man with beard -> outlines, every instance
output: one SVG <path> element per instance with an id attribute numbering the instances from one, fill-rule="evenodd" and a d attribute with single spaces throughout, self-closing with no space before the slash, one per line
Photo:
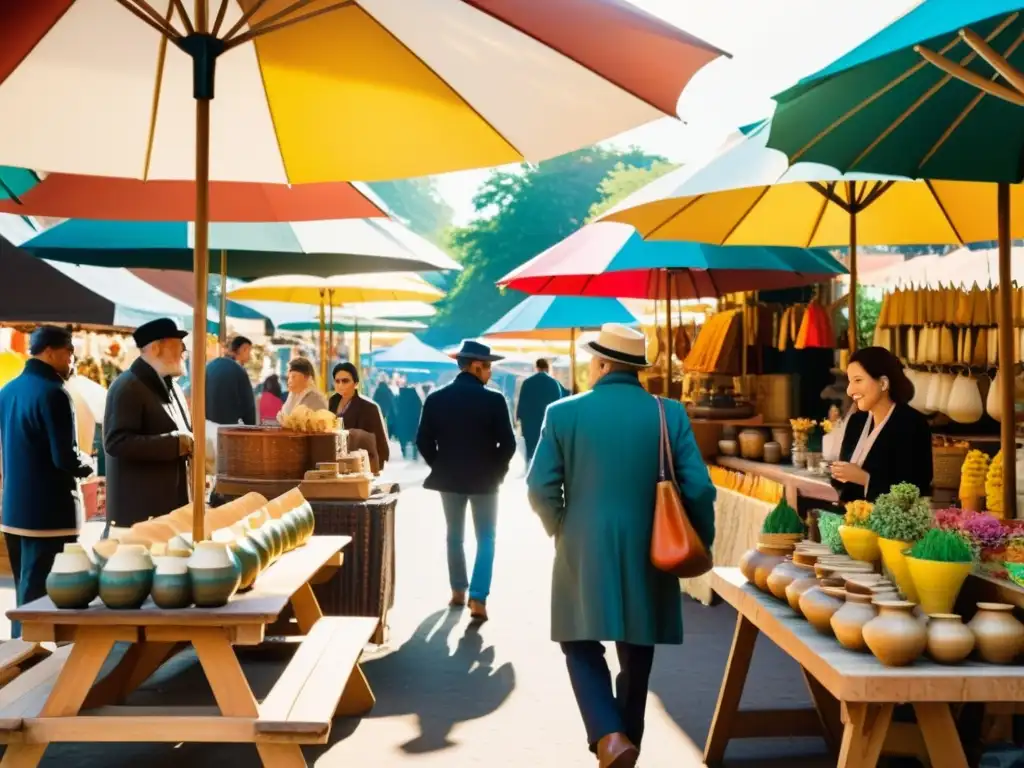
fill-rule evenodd
<path id="1" fill-rule="evenodd" d="M 76 541 L 83 518 L 79 480 L 93 474 L 92 460 L 79 449 L 74 404 L 64 385 L 72 372 L 74 352 L 70 330 L 43 325 L 33 332 L 30 342 L 31 359 L 27 361 L 23 372 L 0 390 L 0 441 L 2 445 L 2 527 L 15 581 L 17 606 L 46 595 L 45 581 L 55 557 L 67 543 Z M 20 636 L 20 625 L 12 624 L 12 637 Z"/>
<path id="2" fill-rule="evenodd" d="M 141 355 L 111 386 L 108 393 L 104 417 L 104 449 L 106 454 L 108 527 L 127 527 L 186 505 L 189 500 L 189 478 L 187 461 L 193 450 L 193 438 L 184 394 L 174 380 L 183 374 L 184 337 L 188 335 L 171 318 L 161 318 L 140 326 L 132 335 Z M 198 467 L 195 471 L 203 472 L 206 468 Z"/>

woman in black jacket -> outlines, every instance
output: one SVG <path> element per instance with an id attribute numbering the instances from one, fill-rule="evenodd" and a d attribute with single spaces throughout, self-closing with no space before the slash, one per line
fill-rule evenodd
<path id="1" fill-rule="evenodd" d="M 882 347 L 865 347 L 851 356 L 847 371 L 849 382 L 847 390 L 857 409 L 848 419 L 843 438 L 839 461 L 831 465 L 832 481 L 843 503 L 862 499 L 872 502 L 894 484 L 908 482 L 918 487 L 923 496 L 930 496 L 933 473 L 930 429 L 923 415 L 908 405 L 914 394 L 914 386 L 906 376 L 901 363 L 892 353 Z"/>
<path id="2" fill-rule="evenodd" d="M 384 419 L 377 403 L 372 400 L 361 397 L 358 391 L 359 373 L 355 365 L 348 361 L 335 364 L 332 372 L 335 389 L 327 405 L 331 411 L 342 418 L 344 427 L 349 430 L 355 429 L 367 432 L 374 436 L 377 462 L 373 469 L 375 473 L 381 471 L 390 457 L 390 449 Z"/>

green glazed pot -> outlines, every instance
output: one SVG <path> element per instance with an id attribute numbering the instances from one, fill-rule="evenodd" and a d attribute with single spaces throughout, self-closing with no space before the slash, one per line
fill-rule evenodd
<path id="1" fill-rule="evenodd" d="M 258 553 L 260 564 L 260 571 L 264 570 L 271 564 L 271 542 L 265 533 L 259 530 L 252 530 L 246 535 Z"/>
<path id="2" fill-rule="evenodd" d="M 104 604 L 110 609 L 138 609 L 145 601 L 151 591 L 153 576 L 153 562 L 146 548 L 140 545 L 129 545 L 121 544 L 108 559 L 99 576 L 99 595 Z"/>
<path id="3" fill-rule="evenodd" d="M 237 538 L 232 544 L 230 549 L 240 564 L 240 579 L 239 590 L 250 589 L 261 571 L 261 557 L 255 542 L 248 535 Z"/>
<path id="4" fill-rule="evenodd" d="M 84 552 L 66 551 L 56 555 L 51 571 L 47 576 L 45 584 L 47 594 L 58 609 L 81 609 L 87 607 L 98 594 L 98 576 L 90 561 Z"/>
<path id="5" fill-rule="evenodd" d="M 299 532 L 294 520 L 286 514 L 278 519 L 278 525 L 284 533 L 286 551 L 290 551 L 296 548 L 299 544 Z"/>
<path id="6" fill-rule="evenodd" d="M 284 543 L 282 535 L 279 529 L 276 525 L 274 521 L 270 521 L 261 526 L 261 531 L 264 531 L 271 543 L 271 557 L 272 561 L 276 561 L 281 555 L 284 549 Z"/>
<path id="7" fill-rule="evenodd" d="M 294 535 L 295 547 L 302 546 L 305 542 L 303 521 L 300 518 L 294 511 L 289 511 L 282 516 L 281 520 L 293 531 Z"/>
<path id="8" fill-rule="evenodd" d="M 154 603 L 159 607 L 165 609 L 182 609 L 192 604 L 191 582 L 185 559 L 176 556 L 155 557 L 155 568 L 151 592 Z"/>
<path id="9" fill-rule="evenodd" d="M 227 545 L 218 542 L 202 541 L 197 544 L 193 555 L 188 561 L 188 569 L 191 580 L 193 602 L 197 607 L 206 608 L 220 607 L 227 604 L 238 588 L 241 580 L 241 565 Z"/>

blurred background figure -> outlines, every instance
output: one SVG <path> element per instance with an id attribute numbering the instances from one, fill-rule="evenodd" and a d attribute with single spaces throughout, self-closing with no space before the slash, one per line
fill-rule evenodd
<path id="1" fill-rule="evenodd" d="M 397 435 L 402 448 L 403 458 L 417 460 L 419 455 L 416 443 L 416 437 L 424 401 L 415 387 L 408 385 L 403 377 L 397 400 Z"/>
<path id="2" fill-rule="evenodd" d="M 525 444 L 527 466 L 531 461 L 540 437 L 541 428 L 547 407 L 561 398 L 565 391 L 558 381 L 551 376 L 549 364 L 545 358 L 539 358 L 535 365 L 536 372 L 522 383 L 515 412 L 515 420 L 519 423 Z"/>
<path id="3" fill-rule="evenodd" d="M 259 415 L 260 423 L 276 422 L 277 415 L 283 406 L 283 395 L 279 375 L 271 374 L 264 381 L 259 400 Z"/>
<path id="4" fill-rule="evenodd" d="M 378 379 L 378 382 L 372 396 L 374 401 L 379 407 L 385 421 L 389 435 L 397 435 L 397 408 L 396 397 L 389 384 L 389 380 L 386 373 L 381 373 Z"/>
<path id="5" fill-rule="evenodd" d="M 288 365 L 287 384 L 288 396 L 282 408 L 283 414 L 288 415 L 299 405 L 303 405 L 314 411 L 328 409 L 328 402 L 325 396 L 317 389 L 316 376 L 314 366 L 308 359 L 302 357 L 292 358 Z"/>
<path id="6" fill-rule="evenodd" d="M 206 392 L 206 414 L 208 420 L 221 425 L 256 425 L 256 405 L 251 382 L 244 366 L 250 361 L 252 349 L 252 341 L 244 336 L 236 336 L 229 343 L 224 355 L 210 361 L 206 368 L 207 385 Z"/>

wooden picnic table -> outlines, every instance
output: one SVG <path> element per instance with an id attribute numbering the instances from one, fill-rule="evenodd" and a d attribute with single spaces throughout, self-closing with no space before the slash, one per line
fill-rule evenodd
<path id="1" fill-rule="evenodd" d="M 49 742 L 254 742 L 264 766 L 306 766 L 299 744 L 326 743 L 334 714 L 360 714 L 372 708 L 375 699 L 357 662 L 377 623 L 366 617 L 323 617 L 310 585 L 342 564 L 341 551 L 350 541 L 346 536 L 318 536 L 280 558 L 259 576 L 252 590 L 235 596 L 224 608 L 163 610 L 149 601 L 139 610 L 109 610 L 98 600 L 84 610 L 60 610 L 46 597 L 7 613 L 21 622 L 25 641 L 70 641 L 43 663 L 28 670 L 0 690 L 0 741 L 8 745 L 0 767 L 37 766 Z M 210 708 L 151 708 L 118 706 L 172 655 L 192 645 L 218 705 Z M 257 703 L 232 646 L 261 644 L 267 628 L 289 604 L 305 638 L 265 701 Z M 110 673 L 97 682 L 97 678 L 116 641 L 133 644 Z"/>
<path id="2" fill-rule="evenodd" d="M 1024 699 L 1024 666 L 1001 666 L 972 661 L 948 667 L 923 658 L 908 667 L 886 667 L 869 654 L 844 650 L 835 639 L 819 633 L 784 603 L 755 589 L 736 568 L 714 568 L 711 585 L 717 594 L 736 609 L 738 617 L 730 654 L 705 749 L 705 761 L 709 766 L 722 761 L 728 741 L 733 738 L 780 737 L 821 735 L 837 750 L 839 768 L 872 768 L 881 754 L 926 754 L 933 768 L 965 768 L 968 764 L 951 708 L 966 703 L 1018 702 Z M 739 705 L 757 635 L 763 634 L 800 665 L 815 707 L 811 710 L 740 711 Z M 912 704 L 917 724 L 892 722 L 893 708 L 900 704 Z"/>

